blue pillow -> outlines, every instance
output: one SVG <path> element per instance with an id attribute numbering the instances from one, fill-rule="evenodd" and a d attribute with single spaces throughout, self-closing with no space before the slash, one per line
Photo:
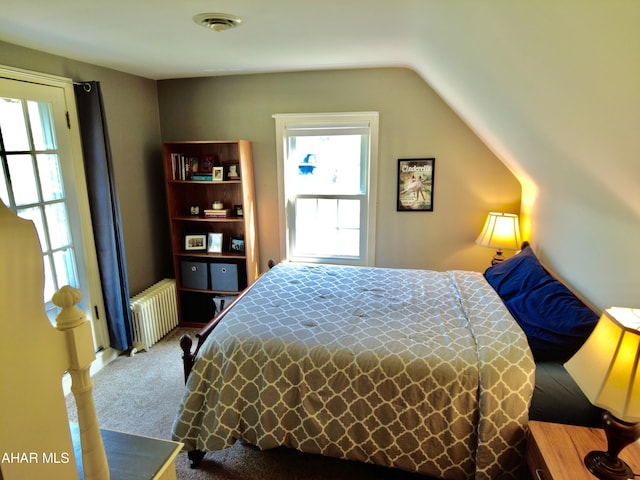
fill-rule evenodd
<path id="1" fill-rule="evenodd" d="M 520 253 L 486 270 L 485 277 L 501 298 L 526 335 L 535 360 L 540 361 L 565 361 L 577 351 L 590 334 L 598 320 L 598 316 L 579 299 L 563 284 L 548 273 L 540 263 L 530 246 L 526 245 Z"/>

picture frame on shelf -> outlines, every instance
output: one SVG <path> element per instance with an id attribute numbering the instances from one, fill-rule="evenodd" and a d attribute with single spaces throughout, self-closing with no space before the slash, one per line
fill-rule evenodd
<path id="1" fill-rule="evenodd" d="M 203 174 L 211 174 L 213 169 L 213 166 L 215 162 L 215 156 L 213 155 L 202 155 L 200 165 L 199 172 Z"/>
<path id="2" fill-rule="evenodd" d="M 212 181 L 223 181 L 224 179 L 224 167 L 219 166 L 221 167 L 213 167 L 212 172 Z"/>
<path id="3" fill-rule="evenodd" d="M 223 235 L 222 233 L 217 233 L 209 232 L 208 235 L 207 249 L 207 253 L 222 253 Z"/>
<path id="4" fill-rule="evenodd" d="M 243 238 L 237 237 L 232 237 L 231 236 L 229 249 L 231 253 L 242 254 L 246 253 L 245 252 L 245 242 Z"/>
<path id="5" fill-rule="evenodd" d="M 434 170 L 435 164 L 435 158 L 423 158 L 419 159 L 398 159 L 397 184 L 397 211 L 433 211 Z"/>
<path id="6" fill-rule="evenodd" d="M 232 164 L 228 166 L 227 175 L 227 179 L 230 180 L 239 180 L 240 178 L 240 168 L 239 164 Z"/>
<path id="7" fill-rule="evenodd" d="M 236 217 L 243 217 L 244 213 L 242 204 L 238 204 L 240 205 L 234 205 L 234 212 Z"/>
<path id="8" fill-rule="evenodd" d="M 206 245 L 207 239 L 206 235 L 202 234 L 192 234 L 188 235 L 185 235 L 184 240 L 184 247 L 186 251 L 202 251 L 206 250 L 207 244 Z"/>

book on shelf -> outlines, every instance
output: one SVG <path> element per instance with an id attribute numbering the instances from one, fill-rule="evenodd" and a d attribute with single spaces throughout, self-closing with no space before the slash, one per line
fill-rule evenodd
<path id="1" fill-rule="evenodd" d="M 203 213 L 205 217 L 214 218 L 225 218 L 229 216 L 230 214 L 230 209 L 204 209 Z"/>
<path id="2" fill-rule="evenodd" d="M 213 160 L 211 156 L 206 156 L 201 159 L 199 156 L 190 156 L 179 153 L 171 153 L 171 160 L 173 180 L 186 181 L 212 181 L 211 166 Z"/>

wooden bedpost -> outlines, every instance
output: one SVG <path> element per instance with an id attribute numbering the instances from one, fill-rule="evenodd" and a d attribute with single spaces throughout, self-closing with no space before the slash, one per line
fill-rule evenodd
<path id="1" fill-rule="evenodd" d="M 74 395 L 78 412 L 78 420 L 82 450 L 82 461 L 85 480 L 109 480 L 110 475 L 105 451 L 97 419 L 92 393 L 93 386 L 90 374 L 90 365 L 96 359 L 91 326 L 83 311 L 75 305 L 81 300 L 81 291 L 66 285 L 55 293 L 52 300 L 61 310 L 56 319 L 57 329 L 65 333 L 68 346 L 68 354 L 69 373 L 72 379 L 71 391 Z"/>

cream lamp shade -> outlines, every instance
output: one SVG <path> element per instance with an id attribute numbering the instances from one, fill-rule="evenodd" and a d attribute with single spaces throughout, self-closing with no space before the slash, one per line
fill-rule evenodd
<path id="1" fill-rule="evenodd" d="M 640 438 L 640 377 L 638 373 L 640 352 L 640 309 L 612 307 L 604 311 L 590 336 L 583 345 L 565 365 L 566 369 L 576 382 L 591 403 L 604 409 L 602 417 L 602 424 L 607 440 L 608 451 L 594 450 L 585 455 L 584 463 L 588 470 L 600 480 L 624 480 L 637 477 L 631 468 L 617 455 L 628 445 Z"/>
<path id="2" fill-rule="evenodd" d="M 497 249 L 497 254 L 493 259 L 492 264 L 496 264 L 503 260 L 502 253 L 502 249 L 513 250 L 519 250 L 522 244 L 520 233 L 518 215 L 506 213 L 490 212 L 487 217 L 483 228 L 480 234 L 476 240 L 476 244 L 486 247 Z"/>
<path id="3" fill-rule="evenodd" d="M 612 307 L 604 311 L 592 333 L 580 349 L 564 366 L 590 401 L 595 405 L 607 410 L 616 417 L 626 422 L 636 422 L 640 421 L 640 345 L 640 309 Z"/>

